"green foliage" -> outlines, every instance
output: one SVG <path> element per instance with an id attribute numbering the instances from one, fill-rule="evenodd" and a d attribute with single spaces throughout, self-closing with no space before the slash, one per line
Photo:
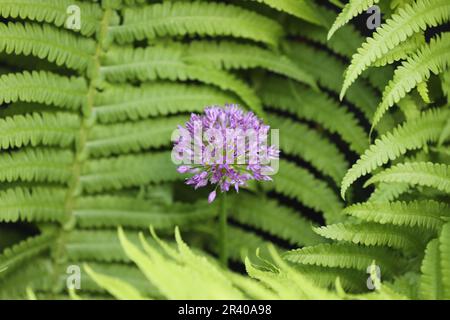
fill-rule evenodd
<path id="1" fill-rule="evenodd" d="M 96 96 L 96 114 L 100 123 L 117 123 L 127 120 L 135 120 L 186 112 L 201 112 L 203 109 L 203 105 L 223 104 L 234 99 L 233 95 L 210 86 L 204 85 L 199 85 L 163 82 L 156 82 L 149 84 L 144 84 L 139 87 L 128 85 L 117 85 L 109 87 L 105 90 Z"/>
<path id="2" fill-rule="evenodd" d="M 433 201 L 393 202 L 386 202 L 384 203 L 372 203 L 370 202 L 352 205 L 344 209 L 345 213 L 369 222 L 376 222 L 382 224 L 390 224 L 399 226 L 420 227 L 436 230 L 440 230 L 450 212 L 447 204 Z"/>
<path id="3" fill-rule="evenodd" d="M 388 51 L 405 41 L 415 33 L 420 31 L 424 31 L 427 27 L 433 27 L 448 21 L 450 17 L 450 4 L 444 0 L 422 0 L 411 3 L 399 8 L 397 12 L 392 15 L 376 32 L 372 37 L 367 39 L 362 45 L 357 54 L 353 56 L 352 61 L 346 72 L 345 79 L 341 93 L 341 99 L 348 88 L 364 70 L 381 57 Z"/>
<path id="4" fill-rule="evenodd" d="M 251 1 L 255 1 L 263 3 L 282 12 L 288 13 L 303 20 L 316 24 L 320 25 L 324 24 L 323 17 L 317 11 L 317 7 L 313 1 L 307 0 L 295 1 L 297 0 L 249 0 Z"/>
<path id="5" fill-rule="evenodd" d="M 450 299 L 449 271 L 450 271 L 449 261 L 450 249 L 449 241 L 450 237 L 450 225 L 448 222 L 442 229 L 440 237 L 429 242 L 421 268 L 422 274 L 420 282 L 420 294 L 422 298 L 429 299 Z"/>
<path id="6" fill-rule="evenodd" d="M 400 273 L 405 266 L 406 262 L 402 260 L 392 251 L 382 248 L 357 246 L 345 243 L 340 243 L 336 244 L 323 244 L 290 251 L 284 255 L 285 259 L 294 263 L 310 265 L 316 265 L 326 267 L 353 269 L 364 271 L 375 260 L 377 264 L 380 264 L 385 272 L 389 274 Z"/>
<path id="7" fill-rule="evenodd" d="M 0 209 L 1 215 L 1 221 L 6 222 L 14 222 L 19 220 L 26 221 L 62 221 L 64 217 L 64 203 L 65 193 L 63 188 L 51 188 L 37 187 L 32 189 L 22 188 L 12 188 L 1 192 L 2 203 Z"/>
<path id="8" fill-rule="evenodd" d="M 0 96 L 0 103 L 8 103 L 20 101 L 25 102 L 35 102 L 50 105 L 54 105 L 60 108 L 73 110 L 77 110 L 85 106 L 87 102 L 87 91 L 86 82 L 83 78 L 73 77 L 70 78 L 57 75 L 49 72 L 41 71 L 33 71 L 32 73 L 25 71 L 26 72 L 14 74 L 13 73 L 0 76 L 0 82 L 2 89 Z"/>
<path id="9" fill-rule="evenodd" d="M 410 250 L 423 247 L 424 240 L 417 237 L 417 233 L 408 228 L 372 223 L 364 223 L 346 224 L 340 223 L 330 225 L 316 229 L 316 232 L 320 235 L 326 238 L 341 241 L 363 244 L 369 246 L 385 246 L 400 249 Z"/>
<path id="10" fill-rule="evenodd" d="M 347 23 L 354 17 L 360 14 L 375 4 L 379 2 L 379 0 L 350 0 L 345 6 L 341 12 L 338 16 L 333 25 L 330 29 L 328 35 L 329 40 L 337 30 L 341 27 Z"/>
<path id="11" fill-rule="evenodd" d="M 142 1 L 103 1 L 99 3 L 48 0 L 36 1 L 22 0 L 13 4 L 1 1 L 0 49 L 2 60 L 0 72 L 0 127 L 2 131 L 0 164 L 1 196 L 0 220 L 6 227 L 25 222 L 36 228 L 37 238 L 52 235 L 54 244 L 38 250 L 30 244 L 30 254 L 15 250 L 0 259 L 0 265 L 7 267 L 0 291 L 2 297 L 23 297 L 28 286 L 39 297 L 60 297 L 67 293 L 64 283 L 67 264 L 81 265 L 88 260 L 93 265 L 91 274 L 94 279 L 97 266 L 108 275 L 128 279 L 131 271 L 121 264 L 129 261 L 112 229 L 120 225 L 130 230 L 143 230 L 150 225 L 169 234 L 177 224 L 190 232 L 200 247 L 208 247 L 212 242 L 204 238 L 215 234 L 216 206 L 208 205 L 192 192 L 180 191 L 179 182 L 185 177 L 176 172 L 168 148 L 173 130 L 188 119 L 185 113 L 202 111 L 206 105 L 236 103 L 264 114 L 253 76 L 260 72 L 269 78 L 275 74 L 317 89 L 317 79 L 277 49 L 284 31 L 277 12 L 282 11 L 318 24 L 322 23 L 313 3 L 273 2 L 263 1 L 272 14 L 266 16 L 239 3 L 233 5 L 203 1 L 165 2 L 161 4 L 146 4 Z M 259 207 L 258 194 L 247 193 L 247 205 L 232 213 L 230 219 L 264 231 L 292 244 L 313 244 L 322 240 L 310 228 L 313 222 L 273 199 L 268 199 L 264 220 L 256 219 L 253 212 Z M 347 168 L 343 154 L 317 132 L 308 130 L 339 162 L 333 170 L 327 170 L 325 159 L 314 146 L 293 152 L 299 157 L 303 156 L 338 181 Z M 237 244 L 231 255 L 236 261 L 241 259 L 241 248 L 252 252 L 267 240 L 252 232 L 236 226 L 229 230 Z M 64 28 L 69 5 L 80 6 L 82 20 L 80 31 Z M 88 295 L 100 295 L 104 293 L 89 277 L 82 281 Z M 41 282 L 29 267 L 31 252 L 40 259 Z M 293 196 L 315 207 L 317 201 L 297 191 Z M 317 181 L 305 170 L 296 166 L 307 181 Z M 324 193 L 335 198 L 324 182 L 320 182 Z M 338 212 L 329 205 L 323 207 L 329 211 Z M 30 276 L 19 281 L 19 273 Z M 292 193 L 287 189 L 280 187 L 281 192 Z"/>
<path id="12" fill-rule="evenodd" d="M 383 94 L 383 99 L 378 108 L 373 120 L 373 127 L 377 124 L 385 111 L 395 103 L 405 96 L 411 90 L 418 85 L 429 79 L 431 72 L 438 74 L 447 68 L 450 63 L 450 33 L 444 33 L 442 36 L 431 40 L 431 42 L 418 49 L 416 53 L 409 58 L 395 71 L 393 80 L 387 86 Z M 423 93 L 423 90 L 420 90 L 422 96 L 428 96 L 427 92 Z M 429 101 L 429 97 L 424 99 Z"/>
<path id="13" fill-rule="evenodd" d="M 420 185 L 432 187 L 448 193 L 450 192 L 450 169 L 448 165 L 429 162 L 418 162 L 416 163 L 409 163 L 399 164 L 377 174 L 367 181 L 367 184 L 378 182 L 393 182 L 406 183 L 414 185 Z"/>
<path id="14" fill-rule="evenodd" d="M 177 248 L 172 248 L 157 238 L 158 245 L 162 251 L 147 243 L 142 236 L 140 246 L 132 244 L 120 228 L 119 235 L 124 250 L 128 256 L 139 268 L 151 284 L 155 284 L 162 296 L 169 299 L 252 299 L 339 299 L 338 295 L 317 286 L 306 276 L 290 267 L 282 261 L 272 247 L 270 251 L 277 265 L 272 265 L 269 270 L 260 266 L 255 265 L 247 259 L 245 263 L 246 269 L 251 278 L 246 278 L 240 275 L 220 268 L 210 257 L 194 253 L 183 241 L 177 229 L 175 233 Z M 138 289 L 126 282 L 94 271 L 89 266 L 85 266 L 86 270 L 97 284 L 105 289 L 118 299 L 133 299 L 152 298 L 143 296 Z"/>
<path id="15" fill-rule="evenodd" d="M 409 150 L 414 150 L 425 147 L 428 142 L 436 142 L 439 138 L 449 114 L 447 110 L 434 110 L 432 109 L 422 114 L 418 119 L 409 121 L 390 132 L 377 139 L 352 167 L 347 173 L 342 181 L 341 190 L 341 194 L 343 198 L 347 189 L 355 180 L 364 175 L 373 171 L 390 160 L 396 160 L 400 155 L 404 155 Z"/>
<path id="16" fill-rule="evenodd" d="M 183 60 L 183 51 L 179 50 L 179 46 L 172 47 L 168 46 L 163 47 L 157 46 L 145 48 L 128 48 L 112 49 L 107 55 L 105 59 L 105 65 L 101 68 L 103 76 L 110 81 L 122 83 L 128 80 L 133 81 L 146 81 L 159 79 L 168 80 L 185 80 L 198 81 L 217 86 L 223 90 L 228 90 L 236 94 L 251 108 L 258 112 L 261 112 L 261 104 L 258 98 L 249 86 L 239 79 L 225 71 L 218 69 L 193 63 L 188 63 Z"/>
<path id="17" fill-rule="evenodd" d="M 384 66 L 402 60 L 391 81 L 382 83 L 376 74 L 386 70 L 370 70 L 362 75 L 381 90 L 385 87 L 381 102 L 373 114 L 372 130 L 391 106 L 397 103 L 403 112 L 405 121 L 381 135 L 360 157 L 358 161 L 348 170 L 341 183 L 341 196 L 344 197 L 348 189 L 357 179 L 368 174 L 375 174 L 365 182 L 365 186 L 374 185 L 375 189 L 367 201 L 347 206 L 343 211 L 349 218 L 340 223 L 314 228 L 317 233 L 333 241 L 331 244 L 321 244 L 288 252 L 285 258 L 303 268 L 311 264 L 343 278 L 348 275 L 348 269 L 366 271 L 373 261 L 379 267 L 386 286 L 415 299 L 447 299 L 448 273 L 445 252 L 448 246 L 448 222 L 450 211 L 448 207 L 448 157 L 439 146 L 448 144 L 447 126 L 448 118 L 448 100 L 444 98 L 439 102 L 432 102 L 440 95 L 434 91 L 431 74 L 446 74 L 448 67 L 448 36 L 445 32 L 425 43 L 423 33 L 426 29 L 448 21 L 450 9 L 447 1 L 431 1 L 391 2 L 392 14 L 380 28 L 358 48 L 346 72 L 341 97 L 364 70 L 371 66 Z M 371 3 L 351 0 L 336 21 L 330 35 L 340 27 L 349 29 L 344 24 Z M 348 51 L 339 47 L 340 52 L 350 58 Z M 432 104 L 433 108 L 424 107 L 423 103 Z M 411 91 L 417 87 L 417 94 Z M 392 117 L 393 113 L 385 115 Z"/>
<path id="18" fill-rule="evenodd" d="M 80 126 L 80 119 L 74 115 L 67 113 L 46 113 L 31 113 L 23 115 L 19 115 L 0 119 L 0 129 L 2 133 L 0 140 L 1 149 L 18 148 L 28 145 L 34 147 L 41 145 L 46 146 L 52 146 L 67 147 L 74 142 L 78 130 Z"/>
<path id="19" fill-rule="evenodd" d="M 7 53 L 22 54 L 27 56 L 32 55 L 52 62 L 59 66 L 64 65 L 68 68 L 82 71 L 86 70 L 93 60 L 93 56 L 95 52 L 95 43 L 92 39 L 80 38 L 68 32 L 61 31 L 60 29 L 47 25 L 12 23 L 8 23 L 7 25 L 1 24 L 0 29 L 2 35 L 0 38 L 0 52 L 3 51 Z M 53 38 L 53 41 L 48 41 L 48 38 Z"/>
<path id="20" fill-rule="evenodd" d="M 391 1 L 386 22 L 367 40 L 348 22 L 377 1 L 350 1 L 340 14 L 310 0 L 235 0 L 232 4 L 215 1 L 177 1 L 105 0 L 98 2 L 63 0 L 0 0 L 0 149 L 0 299 L 28 298 L 211 299 L 449 299 L 449 151 L 449 36 L 429 29 L 449 21 L 450 6 L 447 0 Z M 233 273 L 218 266 L 217 205 L 206 203 L 206 193 L 187 188 L 171 159 L 170 149 L 173 130 L 188 119 L 189 112 L 202 112 L 205 106 L 235 103 L 255 112 L 280 133 L 281 158 L 279 172 L 265 185 L 254 184 L 229 198 L 228 246 L 231 260 L 243 263 L 248 275 Z M 82 267 L 81 290 L 71 291 L 66 288 L 67 268 L 70 264 Z M 68 6 L 78 5 L 82 14 L 81 31 L 65 28 Z M 366 282 L 373 264 L 381 268 L 383 283 L 375 292 L 368 293 Z M 142 235 L 150 224 L 166 240 Z M 355 181 L 370 174 L 365 183 L 375 189 L 362 189 Z M 170 241 L 176 226 L 182 229 L 189 248 L 175 229 L 175 242 Z M 369 138 L 371 133 L 379 135 L 372 144 Z M 431 41 L 424 39 L 431 32 Z"/>
<path id="21" fill-rule="evenodd" d="M 32 21 L 51 23 L 58 27 L 62 27 L 66 23 L 67 17 L 66 11 L 69 6 L 75 4 L 70 0 L 44 0 L 40 1 L 26 0 L 20 0 L 12 2 L 9 0 L 3 0 L 0 2 L 1 6 L 0 15 L 5 18 L 13 18 L 28 19 Z M 77 4 L 84 13 L 85 21 L 82 25 L 80 31 L 83 36 L 92 36 L 99 28 L 98 20 L 101 19 L 102 13 L 99 5 L 80 2 Z"/>
<path id="22" fill-rule="evenodd" d="M 143 8 L 127 8 L 123 10 L 123 24 L 110 27 L 111 36 L 121 43 L 128 43 L 134 40 L 153 39 L 158 37 L 190 35 L 209 36 L 230 36 L 264 42 L 271 45 L 276 45 L 278 40 L 282 33 L 282 28 L 277 22 L 255 13 L 235 6 L 218 3 L 211 3 L 200 1 L 191 2 L 167 2 L 147 6 Z"/>

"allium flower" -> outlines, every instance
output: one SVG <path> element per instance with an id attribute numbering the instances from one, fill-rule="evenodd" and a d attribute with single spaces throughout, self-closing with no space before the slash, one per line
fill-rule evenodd
<path id="1" fill-rule="evenodd" d="M 179 137 L 175 140 L 173 151 L 174 160 L 181 164 L 178 168 L 178 172 L 195 174 L 186 180 L 186 184 L 194 186 L 195 189 L 206 186 L 208 182 L 216 185 L 214 191 L 210 193 L 208 199 L 210 203 L 215 200 L 217 187 L 220 187 L 221 192 L 227 192 L 233 186 L 238 193 L 240 187 L 245 186 L 249 180 L 272 180 L 270 176 L 273 172 L 270 162 L 279 158 L 279 149 L 273 145 L 269 146 L 267 142 L 270 128 L 251 112 L 245 112 L 235 105 L 226 105 L 225 108 L 217 107 L 207 107 L 202 115 L 192 114 L 190 119 L 184 126 L 179 126 Z"/>

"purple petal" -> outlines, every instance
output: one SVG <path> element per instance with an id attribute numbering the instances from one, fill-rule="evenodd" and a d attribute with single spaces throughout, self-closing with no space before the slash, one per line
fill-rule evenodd
<path id="1" fill-rule="evenodd" d="M 215 200 L 216 196 L 216 190 L 215 190 L 211 192 L 208 197 L 208 203 L 211 203 Z"/>
<path id="2" fill-rule="evenodd" d="M 180 173 L 186 173 L 190 171 L 190 167 L 188 166 L 183 165 L 183 166 L 178 167 L 177 171 Z"/>

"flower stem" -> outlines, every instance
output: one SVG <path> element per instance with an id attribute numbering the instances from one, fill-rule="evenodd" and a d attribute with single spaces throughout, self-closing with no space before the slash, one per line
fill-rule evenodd
<path id="1" fill-rule="evenodd" d="M 227 240 L 227 218 L 226 197 L 226 193 L 223 193 L 222 195 L 220 207 L 219 218 L 219 255 L 220 261 L 223 267 L 227 268 L 228 264 Z"/>

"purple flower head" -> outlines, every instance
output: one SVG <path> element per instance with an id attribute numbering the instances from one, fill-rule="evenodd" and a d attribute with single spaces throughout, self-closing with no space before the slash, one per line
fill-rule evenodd
<path id="1" fill-rule="evenodd" d="M 229 191 L 231 186 L 238 192 L 240 187 L 246 186 L 249 180 L 269 181 L 273 172 L 271 162 L 279 158 L 279 149 L 274 145 L 268 145 L 268 137 L 270 128 L 251 112 L 245 112 L 236 105 L 227 105 L 223 107 L 207 107 L 202 115 L 192 114 L 189 121 L 185 125 L 178 128 L 179 137 L 174 141 L 173 155 L 175 160 L 179 163 L 178 172 L 183 173 L 190 173 L 194 175 L 186 180 L 186 184 L 191 185 L 196 189 L 205 186 L 209 183 L 217 186 L 207 199 L 211 202 L 215 199 L 217 187 L 223 192 Z"/>

